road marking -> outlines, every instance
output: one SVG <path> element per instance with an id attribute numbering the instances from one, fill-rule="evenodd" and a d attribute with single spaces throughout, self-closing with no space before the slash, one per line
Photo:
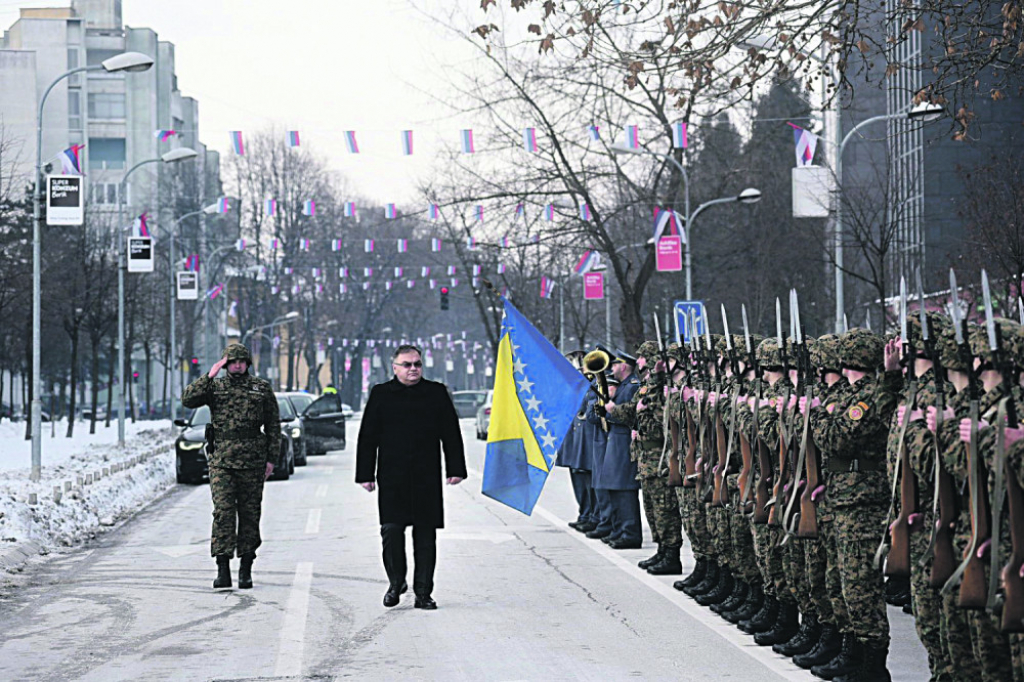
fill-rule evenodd
<path id="1" fill-rule="evenodd" d="M 296 677 L 301 675 L 305 633 L 309 602 L 309 596 L 313 572 L 313 562 L 300 562 L 297 566 L 291 590 L 289 594 L 281 627 L 277 660 L 274 672 L 274 677 Z"/>
<path id="2" fill-rule="evenodd" d="M 801 670 L 789 661 L 774 654 L 770 648 L 755 646 L 751 637 L 740 631 L 732 624 L 720 618 L 713 612 L 698 605 L 683 593 L 676 590 L 655 576 L 637 568 L 633 560 L 599 542 L 591 540 L 567 526 L 567 522 L 541 506 L 535 506 L 534 512 L 551 524 L 588 548 L 606 559 L 621 570 L 663 597 L 709 630 L 719 635 L 730 644 L 784 679 L 797 680 L 807 680 L 806 671 Z M 470 474 L 482 480 L 481 472 L 468 468 Z"/>
<path id="3" fill-rule="evenodd" d="M 438 534 L 438 537 L 446 541 L 453 540 L 489 541 L 495 544 L 499 544 L 514 539 L 514 534 L 509 532 L 488 532 L 447 532 Z"/>
<path id="4" fill-rule="evenodd" d="M 322 510 L 318 508 L 319 509 L 311 509 L 309 512 L 305 529 L 305 534 L 315 534 L 319 532 Z"/>
<path id="5" fill-rule="evenodd" d="M 202 547 L 198 545 L 182 544 L 183 545 L 172 546 L 154 547 L 154 550 L 171 558 L 178 558 L 192 554 L 197 553 L 202 551 Z"/>
<path id="6" fill-rule="evenodd" d="M 322 484 L 317 487 L 315 494 L 315 498 L 325 498 L 327 494 L 328 486 L 327 484 Z"/>

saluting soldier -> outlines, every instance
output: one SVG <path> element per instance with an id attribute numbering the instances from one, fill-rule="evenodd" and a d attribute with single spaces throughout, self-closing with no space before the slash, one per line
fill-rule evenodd
<path id="1" fill-rule="evenodd" d="M 215 363 L 208 372 L 186 387 L 182 396 L 182 406 L 195 409 L 206 404 L 210 410 L 213 448 L 207 447 L 211 493 L 214 505 L 211 544 L 211 554 L 216 560 L 219 571 L 213 588 L 232 587 L 229 561 L 236 554 L 240 557 L 239 588 L 252 588 L 251 568 L 261 542 L 260 523 L 263 483 L 272 473 L 279 453 L 281 433 L 278 403 L 269 382 L 250 375 L 251 355 L 244 345 L 235 342 L 227 347 L 222 358 Z M 218 373 L 225 367 L 228 375 L 217 378 Z"/>

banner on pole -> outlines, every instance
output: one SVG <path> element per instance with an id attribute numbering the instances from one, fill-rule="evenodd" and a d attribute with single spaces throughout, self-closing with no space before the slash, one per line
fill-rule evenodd
<path id="1" fill-rule="evenodd" d="M 605 295 L 604 290 L 604 272 L 589 272 L 584 274 L 583 278 L 584 288 L 584 300 L 599 300 L 604 299 Z"/>
<path id="2" fill-rule="evenodd" d="M 127 271 L 134 273 L 148 273 L 154 271 L 154 264 L 152 238 L 148 237 L 127 237 L 128 258 L 127 265 Z"/>
<path id="3" fill-rule="evenodd" d="M 658 240 L 656 246 L 656 268 L 658 272 L 666 272 L 681 271 L 683 266 L 682 259 L 682 240 L 680 236 L 667 236 Z"/>
<path id="4" fill-rule="evenodd" d="M 190 271 L 181 271 L 176 273 L 177 283 L 177 300 L 198 300 L 198 273 Z"/>
<path id="5" fill-rule="evenodd" d="M 46 224 L 52 226 L 79 226 L 84 224 L 84 203 L 83 180 L 82 176 L 64 175 L 48 175 L 46 179 Z"/>

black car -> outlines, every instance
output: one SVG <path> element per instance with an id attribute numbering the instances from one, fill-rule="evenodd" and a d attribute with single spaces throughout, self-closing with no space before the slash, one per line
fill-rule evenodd
<path id="1" fill-rule="evenodd" d="M 183 428 L 175 442 L 176 464 L 176 477 L 178 483 L 201 483 L 209 474 L 209 470 L 206 452 L 205 429 L 210 420 L 210 409 L 206 406 L 201 406 L 191 412 L 188 418 L 175 420 L 174 424 Z M 283 398 L 277 397 L 281 416 L 281 424 L 282 434 L 280 455 L 276 463 L 273 478 L 286 481 L 294 471 L 294 449 L 291 437 L 291 431 L 297 423 L 297 416 L 289 402 Z"/>
<path id="2" fill-rule="evenodd" d="M 346 448 L 346 412 L 338 394 L 325 394 L 311 402 L 301 414 L 306 452 L 310 455 L 324 454 L 332 450 L 342 450 Z"/>
<path id="3" fill-rule="evenodd" d="M 275 394 L 280 398 L 284 397 L 290 403 L 295 413 L 300 416 L 296 424 L 291 427 L 291 435 L 295 452 L 295 466 L 306 466 L 308 453 L 307 440 L 304 435 L 305 429 L 305 421 L 302 417 L 304 410 L 317 399 L 314 395 L 304 392 L 279 392 Z"/>

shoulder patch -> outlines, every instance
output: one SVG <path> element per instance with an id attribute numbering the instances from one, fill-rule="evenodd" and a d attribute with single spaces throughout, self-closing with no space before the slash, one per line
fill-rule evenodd
<path id="1" fill-rule="evenodd" d="M 850 407 L 847 411 L 847 416 L 854 421 L 859 421 L 871 407 L 868 404 L 862 401 Z"/>
<path id="2" fill-rule="evenodd" d="M 832 414 L 834 411 L 836 407 L 836 403 L 833 402 L 826 405 L 826 410 L 828 414 Z"/>
<path id="3" fill-rule="evenodd" d="M 640 388 L 639 393 L 641 395 L 645 395 L 648 391 L 648 386 L 644 386 Z"/>

